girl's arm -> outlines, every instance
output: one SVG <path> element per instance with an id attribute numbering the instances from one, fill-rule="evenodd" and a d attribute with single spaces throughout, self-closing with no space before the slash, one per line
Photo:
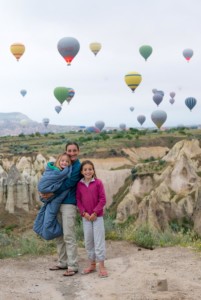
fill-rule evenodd
<path id="1" fill-rule="evenodd" d="M 96 213 L 97 216 L 101 210 L 102 211 L 106 203 L 106 197 L 105 190 L 103 184 L 101 180 L 99 180 L 98 185 L 98 201 L 99 199 L 97 206 L 94 208 L 94 212 Z"/>

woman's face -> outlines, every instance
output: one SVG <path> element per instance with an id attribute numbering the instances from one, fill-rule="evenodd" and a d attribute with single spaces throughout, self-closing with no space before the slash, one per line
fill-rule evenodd
<path id="1" fill-rule="evenodd" d="M 71 162 L 73 162 L 77 160 L 78 158 L 79 152 L 79 148 L 78 150 L 77 146 L 72 144 L 73 145 L 68 145 L 67 150 L 66 148 L 66 153 L 70 156 Z"/>

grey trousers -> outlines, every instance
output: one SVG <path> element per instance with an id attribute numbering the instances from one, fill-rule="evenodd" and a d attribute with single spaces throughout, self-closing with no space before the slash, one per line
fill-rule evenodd
<path id="1" fill-rule="evenodd" d="M 85 247 L 89 261 L 104 261 L 105 259 L 106 254 L 105 243 L 105 233 L 104 222 L 103 217 L 97 217 L 97 218 L 94 222 L 88 221 L 84 218 L 83 219 L 83 225 L 84 237 Z"/>
<path id="2" fill-rule="evenodd" d="M 58 219 L 61 224 L 62 224 L 63 232 L 63 236 L 56 238 L 57 250 L 59 261 L 58 260 L 58 265 L 63 268 L 67 267 L 68 268 L 74 271 L 78 271 L 78 258 L 77 245 L 75 229 L 75 225 L 76 219 L 77 209 L 75 205 L 67 204 L 62 204 L 60 208 L 60 210 L 58 214 Z"/>

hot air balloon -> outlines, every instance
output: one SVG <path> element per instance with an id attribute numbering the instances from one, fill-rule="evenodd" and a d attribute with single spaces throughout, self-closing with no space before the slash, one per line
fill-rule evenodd
<path id="1" fill-rule="evenodd" d="M 69 103 L 70 103 L 70 102 L 74 96 L 75 92 L 72 88 L 68 88 L 68 92 L 66 101 Z"/>
<path id="2" fill-rule="evenodd" d="M 141 125 L 145 122 L 146 118 L 144 115 L 139 115 L 137 118 L 137 120 Z"/>
<path id="3" fill-rule="evenodd" d="M 62 109 L 62 107 L 60 106 L 55 106 L 55 110 L 58 114 Z"/>
<path id="4" fill-rule="evenodd" d="M 103 128 L 104 128 L 105 124 L 103 121 L 96 121 L 95 123 L 95 127 L 99 129 L 101 132 Z"/>
<path id="5" fill-rule="evenodd" d="M 20 92 L 23 97 L 27 94 L 27 91 L 24 89 L 23 88 Z"/>
<path id="6" fill-rule="evenodd" d="M 189 62 L 189 61 L 193 55 L 193 50 L 188 48 L 183 50 L 183 55 L 185 59 Z"/>
<path id="7" fill-rule="evenodd" d="M 173 98 L 174 98 L 176 94 L 174 93 L 176 92 L 170 92 L 170 97 Z"/>
<path id="8" fill-rule="evenodd" d="M 156 94 L 157 93 L 158 93 L 162 95 L 163 97 L 164 95 L 164 91 L 160 90 L 157 90 Z"/>
<path id="9" fill-rule="evenodd" d="M 55 98 L 59 101 L 60 104 L 63 104 L 64 101 L 67 100 L 68 95 L 69 91 L 70 90 L 66 87 L 56 87 L 54 90 L 54 94 Z"/>
<path id="10" fill-rule="evenodd" d="M 152 111 L 151 118 L 153 122 L 158 128 L 159 129 L 160 129 L 162 125 L 163 125 L 167 118 L 167 115 L 165 111 L 159 110 L 157 110 L 153 112 Z"/>
<path id="11" fill-rule="evenodd" d="M 120 130 L 121 129 L 122 130 L 126 130 L 126 124 L 122 123 L 119 125 Z"/>
<path id="12" fill-rule="evenodd" d="M 185 99 L 185 103 L 186 105 L 190 110 L 191 111 L 194 107 L 196 105 L 197 101 L 196 99 L 192 97 L 189 97 Z"/>
<path id="13" fill-rule="evenodd" d="M 64 37 L 58 41 L 57 48 L 60 54 L 65 60 L 67 63 L 67 65 L 71 65 L 71 63 L 72 61 L 79 51 L 80 47 L 78 40 L 72 37 Z"/>
<path id="14" fill-rule="evenodd" d="M 22 119 L 21 118 L 20 123 L 22 127 L 26 127 L 28 123 L 28 120 L 26 119 Z"/>
<path id="15" fill-rule="evenodd" d="M 126 74 L 124 78 L 125 81 L 129 88 L 134 92 L 135 90 L 139 85 L 141 83 L 142 77 L 139 73 L 135 72 L 130 72 Z"/>
<path id="16" fill-rule="evenodd" d="M 48 118 L 44 118 L 43 121 L 44 126 L 47 127 L 49 123 L 49 119 Z"/>
<path id="17" fill-rule="evenodd" d="M 11 53 L 15 56 L 16 60 L 19 61 L 19 60 L 25 51 L 25 46 L 23 44 L 19 43 L 15 43 L 11 45 L 10 48 Z"/>
<path id="18" fill-rule="evenodd" d="M 130 108 L 131 113 L 133 110 L 134 112 L 134 107 L 132 105 Z"/>
<path id="19" fill-rule="evenodd" d="M 175 100 L 172 98 L 168 101 L 172 104 L 174 104 Z"/>
<path id="20" fill-rule="evenodd" d="M 90 126 L 85 129 L 86 131 L 87 132 L 91 132 L 89 133 L 93 132 L 96 133 L 100 133 L 100 131 L 97 127 L 91 126 Z"/>
<path id="21" fill-rule="evenodd" d="M 152 88 L 152 92 L 155 94 L 157 91 L 158 90 L 154 88 L 153 90 Z"/>
<path id="22" fill-rule="evenodd" d="M 90 50 L 94 53 L 95 57 L 100 50 L 101 48 L 102 47 L 100 43 L 96 42 L 92 42 L 94 43 L 90 43 L 89 48 L 90 46 Z"/>
<path id="23" fill-rule="evenodd" d="M 139 51 L 141 55 L 145 60 L 146 61 L 150 55 L 151 55 L 153 50 L 151 46 L 147 45 L 144 45 L 140 47 L 139 50 Z"/>
<path id="24" fill-rule="evenodd" d="M 158 93 L 158 91 L 154 94 L 153 99 L 154 103 L 155 102 L 157 106 L 162 102 L 163 98 L 162 94 L 160 93 Z"/>

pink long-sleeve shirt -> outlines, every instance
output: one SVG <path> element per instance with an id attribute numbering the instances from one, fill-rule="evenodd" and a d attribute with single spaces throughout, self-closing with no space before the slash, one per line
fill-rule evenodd
<path id="1" fill-rule="evenodd" d="M 76 196 L 77 204 L 79 211 L 82 216 L 85 211 L 91 215 L 94 211 L 98 216 L 103 216 L 104 212 L 103 213 L 103 209 L 106 203 L 106 196 L 104 187 L 102 181 L 99 179 L 95 178 L 90 181 L 88 185 L 82 180 L 78 182 L 76 192 Z"/>

